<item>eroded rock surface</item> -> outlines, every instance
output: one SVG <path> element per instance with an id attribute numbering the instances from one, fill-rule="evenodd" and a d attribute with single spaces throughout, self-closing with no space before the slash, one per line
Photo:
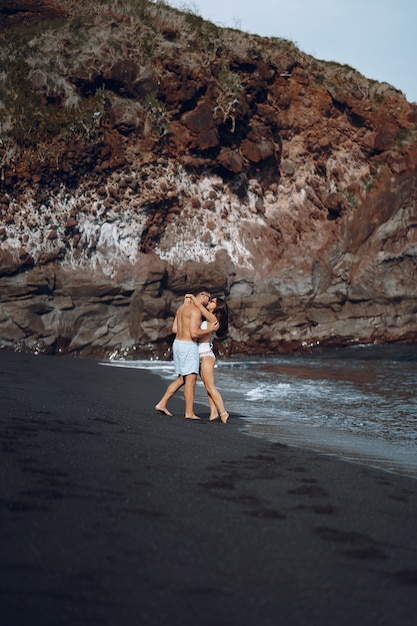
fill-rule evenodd
<path id="1" fill-rule="evenodd" d="M 392 86 L 368 80 L 351 68 L 317 61 L 283 40 L 269 40 L 215 27 L 194 16 L 149 3 L 138 16 L 103 3 L 80 10 L 79 3 L 41 2 L 31 14 L 30 2 L 1 3 L 0 20 L 3 30 L 2 61 L 6 78 L 2 101 L 0 229 L 0 337 L 2 346 L 50 352 L 101 356 L 169 355 L 172 317 L 185 292 L 202 283 L 227 297 L 231 315 L 229 338 L 218 347 L 224 355 L 287 351 L 322 345 L 416 340 L 417 188 L 417 108 Z"/>

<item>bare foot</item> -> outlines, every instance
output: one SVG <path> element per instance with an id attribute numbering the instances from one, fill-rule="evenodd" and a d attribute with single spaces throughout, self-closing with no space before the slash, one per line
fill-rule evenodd
<path id="1" fill-rule="evenodd" d="M 209 419 L 210 421 L 214 421 L 218 420 L 220 416 L 218 415 L 220 414 L 215 414 L 217 415 L 210 415 Z"/>
<path id="2" fill-rule="evenodd" d="M 185 419 L 200 420 L 200 417 L 199 417 L 194 414 L 191 416 L 185 416 Z"/>
<path id="3" fill-rule="evenodd" d="M 158 404 L 153 408 L 158 412 L 159 412 L 168 416 L 173 416 L 173 415 L 166 407 L 162 406 L 159 404 Z"/>
<path id="4" fill-rule="evenodd" d="M 226 424 L 229 418 L 229 413 L 226 411 L 222 413 L 221 412 L 220 416 L 222 423 Z"/>

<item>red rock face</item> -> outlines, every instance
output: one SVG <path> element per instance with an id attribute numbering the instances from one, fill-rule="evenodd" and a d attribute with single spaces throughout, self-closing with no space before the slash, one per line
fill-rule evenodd
<path id="1" fill-rule="evenodd" d="M 1 137 L 0 258 L 0 345 L 48 352 L 106 356 L 170 356 L 172 318 L 186 291 L 202 284 L 228 299 L 231 319 L 228 339 L 217 346 L 222 354 L 266 353 L 362 342 L 415 341 L 417 337 L 416 304 L 416 228 L 417 108 L 390 86 L 369 81 L 350 68 L 317 61 L 288 44 L 219 29 L 151 3 L 139 18 L 102 4 L 82 9 L 76 3 L 47 3 L 1 3 L 0 16 L 5 32 L 5 50 L 14 40 L 14 19 L 22 27 L 29 13 L 39 26 L 39 40 L 31 33 L 30 64 L 26 53 L 14 67 L 4 62 L 9 108 L 0 109 L 4 132 Z M 65 9 L 69 14 L 47 34 L 41 29 Z M 23 118 L 11 103 L 17 101 L 26 113 Z"/>
<path id="2" fill-rule="evenodd" d="M 52 0 L 1 0 L 0 5 L 0 30 L 4 29 L 8 29 L 17 25 L 27 25 L 41 22 L 45 20 L 51 20 L 62 17 L 66 14 L 64 7 L 60 6 L 60 3 Z"/>

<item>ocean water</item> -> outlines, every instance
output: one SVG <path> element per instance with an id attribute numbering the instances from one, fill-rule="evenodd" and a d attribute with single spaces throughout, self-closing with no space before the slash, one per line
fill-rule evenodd
<path id="1" fill-rule="evenodd" d="M 417 344 L 408 345 L 358 346 L 300 355 L 281 355 L 251 358 L 217 359 L 215 372 L 216 384 L 233 419 L 238 419 L 241 430 L 248 435 L 312 450 L 354 462 L 417 478 Z M 172 361 L 109 361 L 106 365 L 147 369 L 169 382 L 175 377 Z M 204 387 L 198 380 L 196 391 L 196 402 L 208 405 Z M 213 427 L 224 426 L 216 423 Z"/>

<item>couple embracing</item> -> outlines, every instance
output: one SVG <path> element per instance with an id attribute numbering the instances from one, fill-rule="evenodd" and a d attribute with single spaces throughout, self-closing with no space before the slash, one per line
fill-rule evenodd
<path id="1" fill-rule="evenodd" d="M 214 374 L 215 356 L 212 349 L 212 335 L 224 336 L 226 332 L 228 323 L 227 304 L 222 298 L 210 298 L 210 293 L 207 288 L 201 287 L 192 294 L 186 294 L 183 304 L 179 307 L 174 320 L 172 330 L 176 336 L 173 346 L 173 352 L 174 364 L 177 377 L 168 387 L 164 395 L 155 407 L 156 410 L 167 415 L 172 415 L 167 408 L 167 401 L 184 385 L 185 419 L 200 419 L 194 412 L 194 403 L 196 380 L 199 373 L 207 391 L 210 408 L 210 421 L 214 421 L 220 418 L 223 423 L 227 423 L 229 415 L 224 406 L 222 398 L 214 384 Z"/>

